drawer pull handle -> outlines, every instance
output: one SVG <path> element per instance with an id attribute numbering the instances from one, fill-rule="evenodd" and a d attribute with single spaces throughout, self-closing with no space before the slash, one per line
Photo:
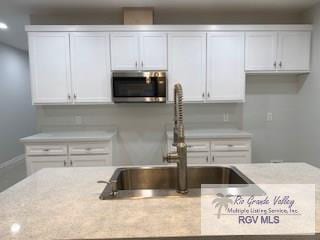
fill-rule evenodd
<path id="1" fill-rule="evenodd" d="M 187 145 L 187 148 L 204 148 L 208 146 L 202 145 Z"/>
<path id="2" fill-rule="evenodd" d="M 64 159 L 64 168 L 66 165 L 66 161 Z"/>
<path id="3" fill-rule="evenodd" d="M 233 147 L 235 145 L 229 144 L 228 147 Z"/>
<path id="4" fill-rule="evenodd" d="M 49 152 L 51 150 L 49 149 L 44 149 L 45 152 Z"/>
<path id="5" fill-rule="evenodd" d="M 209 157 L 207 155 L 206 160 L 207 164 L 209 161 Z"/>
<path id="6" fill-rule="evenodd" d="M 91 151 L 91 148 L 86 148 L 87 151 Z"/>

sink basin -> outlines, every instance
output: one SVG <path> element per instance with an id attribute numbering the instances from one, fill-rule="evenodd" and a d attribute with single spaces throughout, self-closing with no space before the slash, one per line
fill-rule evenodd
<path id="1" fill-rule="evenodd" d="M 100 196 L 101 200 L 111 199 L 134 198 L 165 197 L 192 197 L 201 195 L 201 186 L 210 185 L 210 189 L 215 189 L 219 188 L 224 194 L 250 194 L 248 195 L 256 194 L 263 195 L 263 191 L 259 188 L 248 178 L 235 167 L 223 167 L 209 166 L 207 167 L 188 167 L 188 186 L 189 190 L 188 194 L 183 195 L 176 192 L 177 176 L 177 171 L 176 167 L 148 167 L 138 168 L 134 167 L 130 168 L 119 168 L 115 170 L 109 182 Z"/>

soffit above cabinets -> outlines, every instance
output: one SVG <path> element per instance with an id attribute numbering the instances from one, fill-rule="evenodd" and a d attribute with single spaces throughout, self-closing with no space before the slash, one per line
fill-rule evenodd
<path id="1" fill-rule="evenodd" d="M 112 32 L 115 31 L 168 31 L 166 32 L 175 31 L 200 31 L 204 32 L 211 31 L 312 31 L 312 25 L 306 24 L 300 24 L 296 25 L 292 24 L 288 25 L 279 25 L 276 24 L 272 25 L 26 25 L 24 29 L 28 32 L 46 31 L 49 32 L 51 31 L 56 32 L 65 32 L 98 31 Z"/>

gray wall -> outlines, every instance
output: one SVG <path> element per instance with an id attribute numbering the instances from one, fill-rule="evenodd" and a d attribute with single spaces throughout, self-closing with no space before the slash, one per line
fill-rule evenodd
<path id="1" fill-rule="evenodd" d="M 245 104 L 198 104 L 186 106 L 186 122 L 190 125 L 204 125 L 214 127 L 223 127 L 242 128 L 253 133 L 253 162 L 268 162 L 272 160 L 297 161 L 297 124 L 296 119 L 298 82 L 295 76 L 285 76 L 249 76 L 247 80 L 247 100 Z M 137 105 L 85 106 L 74 106 L 56 107 L 50 106 L 38 108 L 39 127 L 42 131 L 80 129 L 107 129 L 111 125 L 117 126 L 119 130 L 118 148 L 116 162 L 120 164 L 138 164 L 142 163 L 151 164 L 161 163 L 162 148 L 165 125 L 172 121 L 172 105 Z M 283 12 L 230 13 L 177 11 L 173 12 L 169 10 L 155 13 L 155 23 L 181 24 L 190 23 L 196 24 L 233 23 L 301 23 L 305 21 L 302 14 Z M 121 11 L 110 14 L 97 14 L 93 17 L 82 17 L 91 15 L 80 14 L 64 15 L 38 15 L 31 16 L 31 23 L 36 24 L 98 24 L 121 24 Z M 230 123 L 224 123 L 222 115 L 226 112 L 230 114 Z M 83 117 L 83 125 L 75 125 L 75 116 Z M 266 122 L 267 112 L 272 112 L 274 120 L 270 122 Z"/>
<path id="2" fill-rule="evenodd" d="M 303 14 L 300 12 L 276 11 L 257 11 L 253 12 L 239 11 L 206 11 L 185 9 L 181 8 L 182 9 L 155 9 L 154 16 L 154 24 L 285 24 L 300 23 L 304 21 Z M 30 16 L 30 20 L 31 24 L 37 24 L 41 25 L 52 24 L 78 24 L 123 24 L 122 10 L 121 9 L 109 11 L 105 11 L 104 9 L 88 10 L 85 11 L 81 10 L 73 9 L 71 10 L 53 10 L 45 14 L 34 14 Z"/>
<path id="3" fill-rule="evenodd" d="M 297 106 L 298 84 L 297 77 L 292 75 L 281 75 L 277 76 L 247 76 L 246 102 L 243 106 L 243 128 L 253 134 L 253 162 L 269 162 L 272 160 L 282 160 L 286 162 L 299 161 L 297 157 L 298 148 L 297 141 Z M 267 112 L 273 113 L 273 121 L 267 121 Z"/>
<path id="4" fill-rule="evenodd" d="M 320 167 L 320 157 L 319 153 L 320 145 L 320 129 L 319 125 L 320 121 L 320 70 L 319 66 L 320 60 L 320 3 L 315 8 L 311 10 L 305 15 L 308 22 L 313 23 L 314 31 L 313 30 L 312 63 L 312 73 L 305 77 L 301 77 L 298 98 L 298 104 L 299 110 L 297 116 L 299 120 L 299 125 L 297 125 L 299 145 L 299 155 L 298 160 L 308 162 L 316 166 Z"/>
<path id="5" fill-rule="evenodd" d="M 0 90 L 0 163 L 7 161 L 23 153 L 23 145 L 19 143 L 19 138 L 29 135 L 35 132 L 36 124 L 36 113 L 35 109 L 31 104 L 31 97 L 29 77 L 29 70 L 27 53 L 5 45 L 0 43 L 0 82 L 1 80 Z"/>

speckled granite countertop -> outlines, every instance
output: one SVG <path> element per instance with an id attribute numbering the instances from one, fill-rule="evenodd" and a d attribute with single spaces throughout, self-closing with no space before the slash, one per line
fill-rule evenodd
<path id="1" fill-rule="evenodd" d="M 200 235 L 200 198 L 191 198 L 128 200 L 100 201 L 98 198 L 105 185 L 95 183 L 99 180 L 109 179 L 116 167 L 98 167 L 96 168 L 76 168 L 44 169 L 13 186 L 0 194 L 0 239 L 58 239 L 129 238 L 134 237 L 138 238 L 187 236 L 194 237 Z M 317 183 L 317 203 L 316 232 L 320 233 L 320 173 L 319 169 L 303 163 L 286 163 L 282 164 L 254 164 L 234 165 L 256 183 Z M 297 239 L 281 237 L 275 239 Z M 258 238 L 245 238 L 249 240 Z M 241 238 L 234 237 L 234 239 L 245 239 Z"/>
<path id="2" fill-rule="evenodd" d="M 21 142 L 26 143 L 33 143 L 54 142 L 68 142 L 72 141 L 73 142 L 94 141 L 109 141 L 116 134 L 116 130 L 112 131 L 82 131 L 60 132 L 44 132 L 20 139 Z"/>

